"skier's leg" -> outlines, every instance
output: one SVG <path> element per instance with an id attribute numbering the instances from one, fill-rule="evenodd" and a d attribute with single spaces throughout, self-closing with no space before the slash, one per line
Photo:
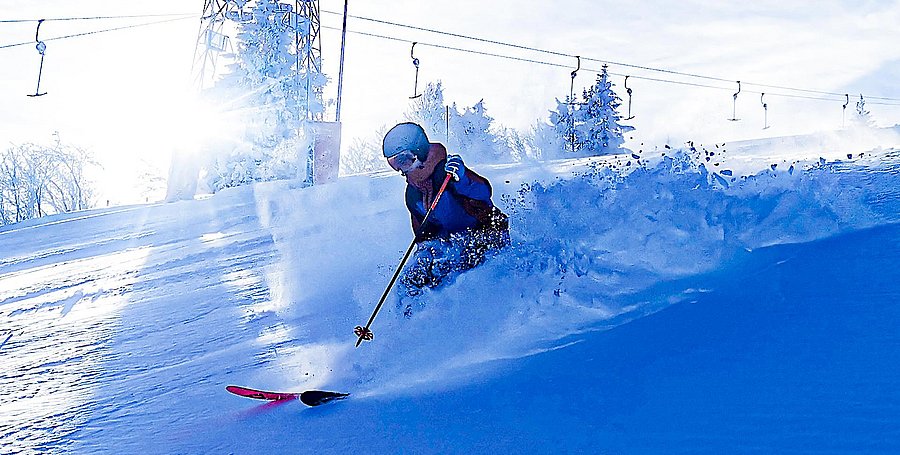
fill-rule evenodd
<path id="1" fill-rule="evenodd" d="M 436 287 L 441 283 L 440 266 L 445 249 L 444 242 L 440 240 L 430 240 L 418 244 L 412 260 L 399 279 L 401 286 L 411 290 L 421 289 L 427 287 Z"/>

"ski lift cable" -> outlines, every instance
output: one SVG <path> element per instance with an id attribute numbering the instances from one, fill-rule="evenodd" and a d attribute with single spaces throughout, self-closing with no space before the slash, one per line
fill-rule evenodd
<path id="1" fill-rule="evenodd" d="M 421 27 L 361 16 L 347 15 L 351 18 L 399 27 L 471 40 L 536 52 L 563 57 L 573 58 L 578 57 L 571 54 L 532 47 L 494 40 Z M 708 79 L 726 82 L 732 82 L 732 80 L 679 72 L 623 63 L 584 57 L 584 61 L 590 61 L 653 71 L 666 72 L 681 75 Z M 343 14 L 326 10 L 322 10 L 323 13 L 334 14 Z"/>
<path id="2" fill-rule="evenodd" d="M 405 28 L 432 33 L 439 34 L 488 43 L 537 52 L 545 53 L 558 56 L 567 57 L 575 57 L 575 56 L 560 52 L 551 51 L 515 44 L 497 41 L 460 34 L 438 30 L 404 24 L 378 19 L 361 16 L 352 15 L 348 15 L 348 17 L 365 21 L 379 23 L 392 26 Z M 344 14 L 325 10 L 321 10 L 322 13 L 343 15 Z"/>
<path id="3" fill-rule="evenodd" d="M 350 18 L 392 26 L 427 32 L 503 46 L 564 57 L 573 58 L 576 56 L 571 54 L 483 38 L 410 25 L 363 16 L 349 15 Z M 585 61 L 589 61 L 643 70 L 716 81 L 721 82 L 733 83 L 735 79 L 729 79 L 693 73 L 675 71 L 665 69 L 608 60 L 582 57 Z M 830 92 L 783 86 L 771 85 L 744 81 L 743 84 L 759 87 L 819 94 L 824 95 L 843 96 L 843 93 Z M 877 99 L 891 101 L 900 101 L 900 98 L 880 97 L 869 96 L 868 99 Z M 343 15 L 343 14 L 322 9 L 322 13 Z"/>
<path id="4" fill-rule="evenodd" d="M 565 57 L 577 57 L 566 53 L 449 32 L 362 16 L 347 15 L 355 19 L 460 38 L 536 52 Z M 162 23 L 196 17 L 195 13 L 172 13 L 167 14 L 118 15 L 108 16 L 67 17 L 43 19 L 45 21 L 66 21 L 120 19 L 156 17 L 178 17 L 171 20 L 139 24 L 51 38 L 47 38 L 45 41 L 57 40 Z M 584 57 L 584 60 L 631 68 L 729 83 L 734 80 L 697 74 L 607 60 Z M 551 66 L 566 67 L 566 65 L 472 50 L 432 44 L 426 44 L 432 47 L 468 52 L 482 55 Z M 831 92 L 749 82 L 743 84 L 760 87 L 842 97 L 843 93 Z M 711 88 L 722 88 L 718 87 L 631 75 L 636 79 L 640 79 Z M 0 23 L 38 22 L 42 19 L 14 19 L 12 20 L 0 20 Z M 820 100 L 831 100 L 826 98 L 805 97 L 795 95 L 771 93 L 772 96 L 779 96 Z M 899 98 L 868 96 L 869 100 L 900 101 Z M 6 45 L 0 45 L 1 49 L 31 44 L 31 41 Z M 411 41 L 381 35 L 370 34 L 370 36 L 407 42 Z M 343 13 L 321 10 L 324 13 L 344 16 Z M 874 105 L 896 105 L 891 103 L 870 102 Z M 334 29 L 324 25 L 323 28 Z M 750 91 L 748 93 L 763 93 Z"/>
<path id="5" fill-rule="evenodd" d="M 598 60 L 585 58 L 585 60 L 607 63 L 611 65 L 615 65 L 655 71 L 660 71 L 672 74 L 679 75 L 704 78 L 723 82 L 734 83 L 734 81 L 725 79 L 696 75 L 665 70 L 656 69 L 625 64 L 604 60 Z M 831 92 L 803 89 L 781 86 L 754 83 L 743 81 L 740 84 L 766 88 L 771 88 L 832 96 L 841 97 L 845 97 L 844 93 Z M 755 91 L 743 89 L 742 92 L 759 94 L 768 93 L 772 96 L 778 96 L 813 100 L 834 101 L 834 99 L 799 95 Z M 732 90 L 729 88 L 717 87 L 700 84 L 684 83 L 668 80 L 651 78 L 640 76 L 631 76 L 632 78 L 657 81 L 660 82 L 679 83 L 685 85 L 691 85 L 701 87 L 715 88 L 725 90 Z M 891 101 L 900 101 L 900 98 L 867 96 L 866 99 L 875 99 Z M 889 103 L 872 103 L 870 104 L 889 105 L 896 105 Z M 617 75 L 624 76 L 624 74 L 615 74 Z"/>
<path id="6" fill-rule="evenodd" d="M 393 26 L 411 29 L 509 47 L 536 52 L 565 57 L 576 57 L 566 53 L 482 38 L 423 27 L 415 26 L 363 16 L 347 15 L 351 18 Z M 584 60 L 631 68 L 722 82 L 732 82 L 732 80 L 693 73 L 682 72 L 640 65 L 636 65 L 622 62 L 584 57 Z M 173 13 L 167 14 L 118 15 L 110 16 L 67 17 L 43 19 L 45 21 L 66 21 L 120 19 L 156 17 L 179 17 L 175 20 L 186 19 L 197 15 L 193 13 Z M 842 93 L 831 92 L 749 82 L 743 84 L 759 87 L 843 97 Z M 429 46 L 455 50 L 464 51 L 483 55 L 561 67 L 566 66 L 536 60 L 520 58 L 432 44 Z M 63 39 L 166 22 L 162 21 L 96 31 L 47 39 L 46 41 Z M 15 19 L 11 20 L 0 20 L 0 23 L 12 23 L 37 22 L 42 19 Z M 900 101 L 899 98 L 868 96 L 869 100 Z M 0 49 L 30 44 L 32 42 L 24 42 L 7 45 L 0 45 Z M 634 76 L 632 77 L 663 82 L 677 83 L 674 81 Z M 322 10 L 323 13 L 339 15 L 344 13 Z M 883 103 L 871 102 L 876 105 L 895 105 L 890 103 Z M 701 84 L 680 83 L 685 85 L 705 86 Z M 791 96 L 786 94 L 771 94 L 775 96 Z M 392 38 L 381 35 L 372 35 L 383 38 Z M 806 97 L 808 99 L 827 99 Z M 798 96 L 793 96 L 797 98 L 805 98 Z"/>
<path id="7" fill-rule="evenodd" d="M 734 87 L 724 87 L 688 82 L 642 76 L 628 75 L 632 79 L 636 79 L 673 84 L 712 89 L 727 91 L 733 91 Z M 767 96 L 822 101 L 843 101 L 838 99 L 793 94 L 766 92 L 750 90 L 743 88 L 741 93 L 766 94 Z M 900 106 L 900 103 L 890 103 L 872 102 L 869 104 L 877 105 Z M 626 77 L 624 73 L 608 72 L 609 75 Z M 595 72 L 600 72 L 592 69 L 582 68 L 588 71 Z M 845 97 L 845 94 L 840 94 L 841 98 Z M 871 99 L 875 97 L 867 97 L 867 99 Z M 741 84 L 746 84 L 743 80 Z M 734 80 L 729 82 L 734 83 Z"/>
<path id="8" fill-rule="evenodd" d="M 722 82 L 734 83 L 734 80 L 722 78 L 689 73 L 650 67 L 607 60 L 588 58 L 584 60 L 600 63 L 631 68 L 664 73 L 669 74 L 691 77 Z"/>
<path id="9" fill-rule="evenodd" d="M 419 41 L 415 41 L 419 46 L 423 46 L 468 53 L 479 55 L 504 59 L 561 68 L 572 69 L 569 65 L 519 57 L 511 56 L 488 52 Z M 660 82 L 664 82 L 690 86 L 710 88 L 725 90 L 731 90 L 726 88 L 696 83 L 669 80 L 651 77 L 630 75 L 631 78 Z M 406 43 L 412 43 L 412 40 L 368 32 L 358 31 L 347 29 L 348 33 L 389 40 Z M 332 30 L 341 30 L 340 28 L 322 25 L 321 28 Z M 580 70 L 596 73 L 601 71 L 583 67 Z M 609 71 L 609 75 L 624 75 Z"/>
<path id="10" fill-rule="evenodd" d="M 189 17 L 183 17 L 172 19 L 135 24 L 124 26 L 81 33 L 48 38 L 43 39 L 42 41 L 49 41 L 66 39 L 113 31 L 123 30 L 171 22 L 189 19 L 193 19 L 196 15 Z M 0 45 L 0 49 L 9 48 L 20 46 L 33 44 L 33 40 L 26 42 L 3 45 Z"/>
<path id="11" fill-rule="evenodd" d="M 188 16 L 197 16 L 196 13 L 176 13 L 171 14 L 153 14 L 131 15 L 104 16 L 84 17 L 66 17 L 58 18 L 36 19 L 22 19 L 0 20 L 0 23 L 23 23 L 43 21 L 45 22 L 56 21 L 70 21 L 93 20 L 125 19 L 159 17 Z"/>
<path id="12" fill-rule="evenodd" d="M 52 41 L 160 24 L 194 18 L 197 14 L 163 14 L 159 15 L 103 16 L 75 18 L 51 18 L 44 21 L 108 19 L 147 17 L 176 17 L 172 19 L 142 23 L 44 39 L 43 41 Z M 568 54 L 463 35 L 357 16 L 349 16 L 354 18 L 451 36 L 561 56 L 574 57 Z M 431 43 L 418 42 L 420 45 L 522 62 L 562 68 L 571 68 L 567 65 L 544 61 Z M 683 73 L 604 60 L 583 58 L 588 61 L 604 62 L 609 64 L 653 71 L 660 71 L 674 74 L 728 82 L 733 81 L 688 73 Z M 731 90 L 724 87 L 636 75 L 631 74 L 630 78 L 681 85 L 722 90 Z M 844 94 L 743 82 L 750 85 L 844 97 Z M 351 33 L 408 43 L 413 41 L 395 37 L 358 31 L 348 31 Z M 770 96 L 776 96 L 811 100 L 834 101 L 833 99 L 780 93 L 769 93 Z M 0 49 L 9 48 L 32 44 L 32 40 L 19 43 L 0 45 Z M 895 98 L 868 96 L 870 100 L 900 101 Z M 900 104 L 871 101 L 872 105 L 900 106 Z M 41 19 L 27 20 L 5 20 L 0 22 L 36 22 Z M 337 28 L 323 25 L 322 28 L 340 30 Z M 600 71 L 587 68 L 582 68 L 595 73 Z M 611 72 L 608 74 L 624 76 L 625 75 Z M 751 91 L 744 90 L 750 93 L 763 93 Z"/>
<path id="13" fill-rule="evenodd" d="M 505 55 L 469 49 L 425 42 L 421 41 L 415 41 L 420 46 L 433 47 L 435 48 L 456 51 L 523 62 L 548 66 L 570 69 L 568 65 L 538 60 Z M 724 90 L 731 90 L 730 88 L 720 87 L 710 85 L 680 81 L 676 81 L 651 77 L 630 75 L 631 78 L 658 82 L 671 83 L 681 85 Z M 367 32 L 357 31 L 347 29 L 349 33 L 378 38 L 406 43 L 412 43 L 413 41 L 407 39 Z M 596 73 L 601 72 L 599 70 L 583 67 L 580 70 Z M 339 30 L 340 28 L 322 25 L 322 29 Z M 607 74 L 618 76 L 624 76 L 624 74 L 610 72 Z"/>
<path id="14" fill-rule="evenodd" d="M 608 72 L 609 75 L 614 76 L 628 77 L 634 79 L 665 83 L 695 87 L 713 89 L 725 91 L 733 91 L 734 87 L 723 87 L 697 83 L 658 78 L 613 72 Z M 816 97 L 801 95 L 765 92 L 770 96 L 776 96 L 792 98 L 805 99 L 823 101 L 836 101 L 830 98 Z M 762 92 L 742 89 L 742 93 L 750 93 L 761 94 Z M 588 68 L 583 68 L 584 70 L 599 73 L 599 71 Z M 736 81 L 727 81 L 733 84 Z"/>
<path id="15" fill-rule="evenodd" d="M 512 56 L 464 48 L 425 42 L 416 40 L 417 45 L 478 55 L 560 68 L 571 69 L 570 65 Z M 656 82 L 727 91 L 732 91 L 734 87 L 723 87 L 705 84 L 629 74 L 629 78 Z M 410 44 L 413 40 L 380 34 L 347 29 L 347 33 L 377 38 Z M 769 96 L 822 101 L 837 101 L 830 98 L 781 93 L 766 92 Z M 322 25 L 322 29 L 341 31 L 342 28 Z M 582 67 L 581 70 L 600 74 L 600 70 Z M 891 103 L 871 102 L 872 105 L 900 105 Z M 743 89 L 745 93 L 760 94 L 764 92 Z M 608 72 L 608 74 L 615 76 L 626 76 L 622 73 Z M 735 81 L 728 80 L 732 85 Z M 839 95 L 843 97 L 844 93 Z"/>
<path id="16" fill-rule="evenodd" d="M 757 87 L 768 88 L 773 88 L 777 89 L 788 90 L 811 93 L 829 95 L 841 97 L 845 97 L 845 93 L 830 92 L 813 90 L 793 88 L 774 85 L 770 85 L 744 82 L 744 84 L 748 85 L 752 85 Z M 892 101 L 900 101 L 900 99 L 896 98 L 885 97 L 867 96 L 866 99 L 876 99 Z"/>
<path id="17" fill-rule="evenodd" d="M 462 52 L 485 56 L 525 62 L 530 63 L 556 67 L 570 69 L 572 66 L 531 59 L 517 57 L 481 51 L 419 41 L 415 41 L 417 45 Z M 348 30 L 348 33 L 407 43 L 412 43 L 412 40 L 367 32 Z M 321 28 L 332 30 L 341 30 L 340 28 L 322 25 Z"/>

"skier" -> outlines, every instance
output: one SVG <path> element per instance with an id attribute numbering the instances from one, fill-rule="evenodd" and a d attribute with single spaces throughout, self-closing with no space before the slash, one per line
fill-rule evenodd
<path id="1" fill-rule="evenodd" d="M 486 255 L 509 244 L 508 218 L 491 201 L 492 190 L 489 181 L 465 166 L 460 155 L 448 154 L 443 144 L 430 142 L 423 128 L 417 124 L 408 122 L 398 124 L 388 131 L 383 140 L 383 153 L 389 165 L 407 178 L 405 197 L 417 245 L 414 262 L 401 278 L 400 282 L 410 296 L 418 295 L 423 287 L 436 288 L 453 274 L 470 269 L 482 263 Z M 421 224 L 426 212 L 436 198 L 448 173 L 453 177 L 425 224 Z"/>

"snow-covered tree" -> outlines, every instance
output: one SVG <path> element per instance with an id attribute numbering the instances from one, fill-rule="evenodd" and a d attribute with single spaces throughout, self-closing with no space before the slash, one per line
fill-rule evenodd
<path id="1" fill-rule="evenodd" d="M 493 118 L 487 114 L 487 108 L 483 99 L 470 107 L 459 108 L 455 102 L 448 107 L 445 101 L 442 82 L 427 83 L 421 96 L 412 101 L 408 110 L 404 115 L 404 120 L 420 124 L 432 142 L 441 142 L 447 147 L 449 152 L 462 154 L 467 163 L 487 163 L 510 162 L 536 157 L 536 149 L 530 137 L 500 126 L 495 126 Z M 356 173 L 387 169 L 381 150 L 383 136 L 389 127 L 385 125 L 369 139 L 356 138 L 347 153 L 341 160 L 341 172 L 346 173 Z M 447 119 L 449 113 L 449 132 Z"/>
<path id="2" fill-rule="evenodd" d="M 303 56 L 305 49 L 297 49 L 296 33 L 310 34 L 309 22 L 297 22 L 297 15 L 290 14 L 274 0 L 257 0 L 251 10 L 252 20 L 239 23 L 238 43 L 229 72 L 204 94 L 224 111 L 222 130 L 230 132 L 234 139 L 226 146 L 219 145 L 206 169 L 207 185 L 213 190 L 259 181 L 308 177 L 307 160 L 312 141 L 306 119 L 323 113 L 325 108 L 322 98 L 322 89 L 328 80 L 321 72 L 308 73 L 298 68 L 298 52 Z"/>
<path id="3" fill-rule="evenodd" d="M 540 159 L 542 155 L 540 150 L 536 147 L 535 135 L 531 132 L 521 132 L 515 129 L 501 126 L 496 128 L 496 137 L 505 143 L 505 150 L 509 150 L 509 156 L 513 162 L 519 162 L 529 160 Z"/>
<path id="4" fill-rule="evenodd" d="M 164 200 L 167 191 L 166 172 L 160 165 L 142 158 L 136 176 L 137 186 L 140 190 L 140 196 L 146 202 Z"/>
<path id="5" fill-rule="evenodd" d="M 87 209 L 91 207 L 94 194 L 92 185 L 87 181 L 85 174 L 88 167 L 100 165 L 93 159 L 91 154 L 82 148 L 63 144 L 60 139 L 59 135 L 55 132 L 53 145 L 43 152 L 48 155 L 51 170 L 47 185 L 46 197 L 55 212 L 69 212 Z"/>
<path id="6" fill-rule="evenodd" d="M 620 124 L 622 117 L 617 113 L 621 100 L 612 89 L 613 85 L 609 78 L 605 64 L 594 85 L 584 93 L 584 104 L 580 105 L 575 118 L 575 123 L 578 136 L 582 138 L 581 149 L 587 153 L 598 155 L 614 153 L 619 149 L 624 142 L 624 133 L 634 130 L 634 127 Z"/>
<path id="7" fill-rule="evenodd" d="M 544 142 L 556 142 L 561 141 L 568 151 L 573 152 L 578 149 L 579 139 L 576 135 L 574 119 L 576 110 L 575 107 L 576 104 L 574 99 L 567 96 L 565 102 L 556 99 L 557 109 L 550 112 L 550 120 L 555 136 L 558 141 L 545 140 Z M 536 132 L 545 132 L 544 128 L 539 128 Z"/>
<path id="8" fill-rule="evenodd" d="M 474 158 L 476 162 L 489 162 L 493 163 L 507 161 L 511 161 L 510 152 L 506 142 L 502 140 L 501 136 L 491 131 L 494 119 L 487 115 L 483 99 L 471 107 L 467 107 L 458 112 L 455 102 L 450 110 L 450 149 L 462 151 Z"/>
<path id="9" fill-rule="evenodd" d="M 566 138 L 572 137 L 567 134 L 561 134 L 556 128 L 555 124 L 548 124 L 543 121 L 537 121 L 533 126 L 527 136 L 529 139 L 525 142 L 527 146 L 527 155 L 535 159 L 556 159 L 571 156 L 571 151 L 570 144 Z"/>
<path id="10" fill-rule="evenodd" d="M 434 83 L 427 83 L 425 89 L 420 96 L 412 101 L 408 110 L 404 115 L 406 121 L 414 122 L 422 126 L 429 138 L 433 142 L 446 142 L 447 137 L 446 116 L 446 106 L 443 92 L 442 81 Z"/>
<path id="11" fill-rule="evenodd" d="M 470 162 L 500 162 L 513 160 L 510 148 L 502 135 L 492 130 L 494 119 L 488 115 L 483 99 L 471 107 L 459 108 L 455 102 L 448 109 L 444 99 L 442 83 L 438 81 L 437 83 L 428 83 L 422 96 L 413 101 L 405 116 L 407 121 L 415 122 L 422 125 L 432 142 L 443 142 L 450 152 L 463 154 Z M 449 131 L 447 119 L 449 113 Z"/>
<path id="12" fill-rule="evenodd" d="M 8 224 L 52 214 L 82 210 L 92 207 L 93 202 L 93 192 L 92 185 L 85 177 L 85 169 L 96 164 L 90 154 L 83 149 L 63 144 L 56 134 L 53 143 L 49 146 L 29 143 L 12 146 L 0 155 L 0 224 Z"/>
<path id="13" fill-rule="evenodd" d="M 557 110 L 551 111 L 550 120 L 560 138 L 568 145 L 568 149 L 580 156 L 600 155 L 618 153 L 625 139 L 624 134 L 635 129 L 634 127 L 621 124 L 622 117 L 618 112 L 621 100 L 612 89 L 614 85 L 610 80 L 605 64 L 594 85 L 583 91 L 581 103 L 567 97 L 565 104 L 557 100 Z"/>
<path id="14" fill-rule="evenodd" d="M 27 211 L 29 206 L 26 201 L 26 182 L 24 176 L 24 161 L 21 146 L 8 149 L 0 156 L 0 221 L 3 225 L 17 222 L 31 217 Z"/>
<path id="15" fill-rule="evenodd" d="M 342 174 L 353 174 L 370 172 L 389 169 L 386 164 L 381 149 L 384 136 L 389 128 L 385 125 L 380 128 L 373 133 L 367 139 L 361 138 L 356 138 L 348 148 L 348 154 L 341 157 L 340 164 L 340 170 Z"/>

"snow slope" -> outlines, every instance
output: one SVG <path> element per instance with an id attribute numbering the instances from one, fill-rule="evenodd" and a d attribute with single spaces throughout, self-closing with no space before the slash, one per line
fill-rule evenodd
<path id="1" fill-rule="evenodd" d="M 495 184 L 495 201 L 511 214 L 514 246 L 425 299 L 409 320 L 402 317 L 394 295 L 373 326 L 376 339 L 354 350 L 352 327 L 365 321 L 410 239 L 408 216 L 402 203 L 403 179 L 387 174 L 346 178 L 334 184 L 304 189 L 286 181 L 225 191 L 207 199 L 59 216 L 0 228 L 0 340 L 4 367 L 0 373 L 0 447 L 4 452 L 105 453 L 336 453 L 366 448 L 376 453 L 607 452 L 896 452 L 900 447 L 900 373 L 894 361 L 900 352 L 896 331 L 900 248 L 900 143 L 891 129 L 876 143 L 826 137 L 650 150 L 631 156 L 478 168 Z M 279 390 L 329 389 L 353 392 L 352 400 L 311 410 L 298 403 L 261 404 L 225 394 L 227 383 Z"/>

